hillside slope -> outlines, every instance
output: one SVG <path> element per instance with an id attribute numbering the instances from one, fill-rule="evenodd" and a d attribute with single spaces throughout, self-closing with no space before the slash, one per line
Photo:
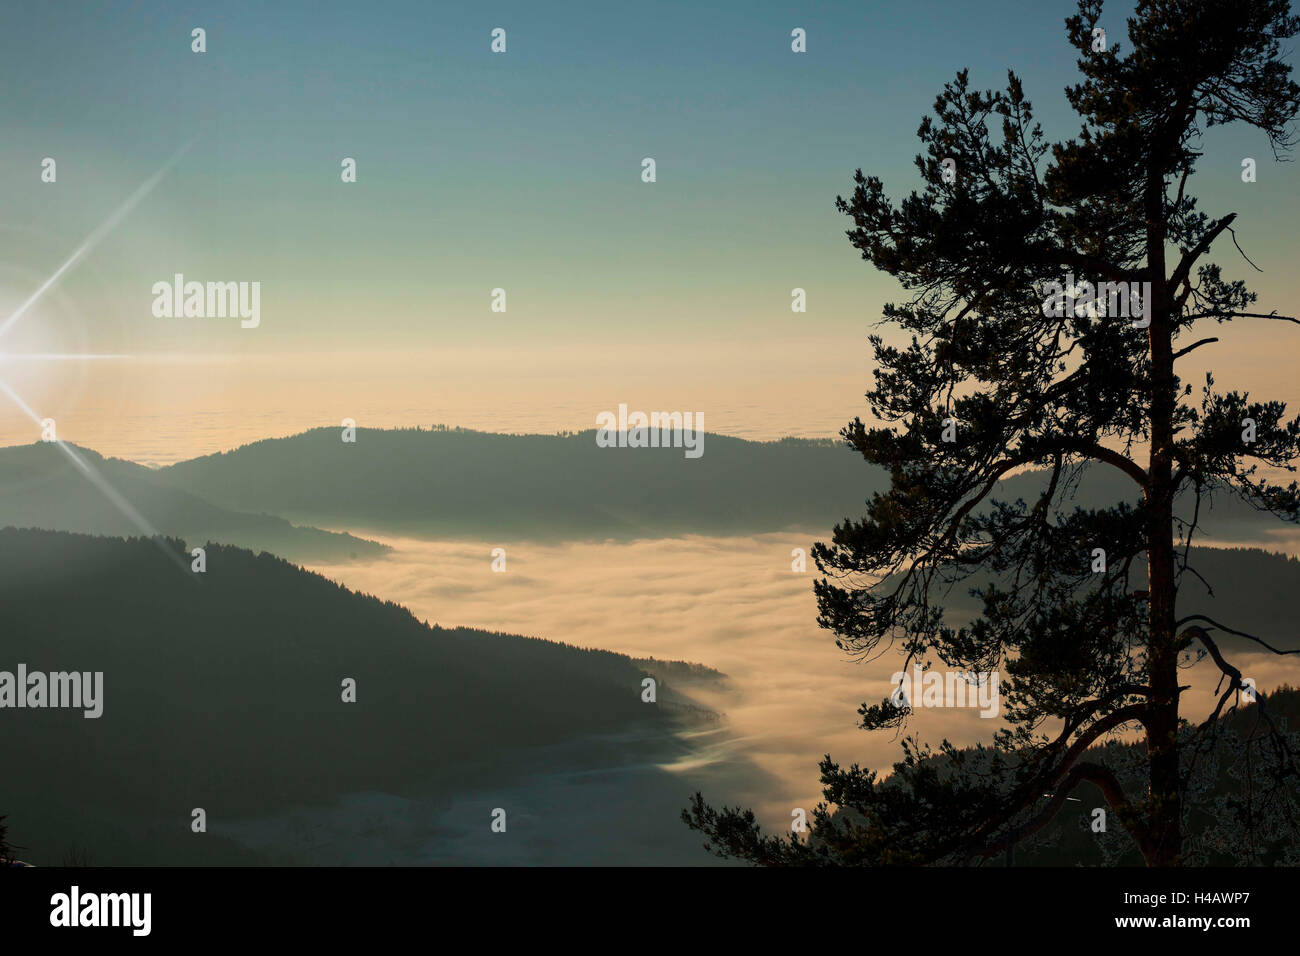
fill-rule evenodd
<path id="1" fill-rule="evenodd" d="M 667 745 L 693 711 L 672 706 L 672 691 L 661 681 L 659 706 L 640 702 L 644 668 L 623 655 L 462 628 L 428 627 L 399 606 L 355 593 L 271 556 L 228 547 L 213 547 L 203 576 L 180 569 L 166 550 L 180 543 L 0 529 L 0 671 L 102 671 L 103 716 L 87 720 L 80 710 L 0 709 L 1 813 L 26 860 L 49 865 L 76 842 L 88 846 L 94 864 L 246 862 L 243 854 L 210 835 L 200 839 L 189 833 L 191 809 L 204 807 L 211 823 L 329 801 L 354 791 L 449 792 L 506 781 L 528 750 L 635 728 Z M 342 681 L 356 681 L 356 703 L 341 701 Z"/>
<path id="2" fill-rule="evenodd" d="M 106 479 L 109 485 L 160 533 L 181 538 L 195 545 L 213 541 L 276 553 L 300 562 L 375 558 L 387 550 L 383 545 L 354 536 L 295 526 L 284 519 L 263 513 L 242 513 L 213 505 L 188 489 L 161 480 L 155 471 L 120 459 L 106 459 L 88 449 L 69 446 L 78 457 Z M 116 536 L 139 535 L 142 529 L 89 480 L 65 452 L 52 443 L 39 442 L 31 445 L 0 448 L 0 525 Z"/>
<path id="3" fill-rule="evenodd" d="M 560 537 L 632 537 L 687 533 L 752 533 L 809 524 L 818 526 L 859 510 L 871 476 L 856 455 L 831 443 L 796 440 L 763 444 L 709 434 L 699 459 L 685 459 L 682 449 L 617 449 L 597 447 L 593 432 L 559 436 L 493 434 L 462 430 L 358 430 L 356 444 L 342 443 L 337 429 L 317 429 L 291 438 L 262 441 L 228 452 L 182 462 L 160 471 L 161 478 L 229 507 L 263 509 L 301 520 L 412 534 L 454 533 Z"/>
<path id="4" fill-rule="evenodd" d="M 266 511 L 309 523 L 418 536 L 454 535 L 579 538 L 755 533 L 793 529 L 828 529 L 847 518 L 858 519 L 870 494 L 888 487 L 887 476 L 837 441 L 792 439 L 758 442 L 706 434 L 702 458 L 688 459 L 675 448 L 600 448 L 592 431 L 560 435 L 505 435 L 458 429 L 358 429 L 356 443 L 342 443 L 338 428 L 320 428 L 287 438 L 260 441 L 229 451 L 177 463 L 158 472 L 159 479 L 232 509 Z M 1201 518 L 1211 534 L 1232 541 L 1258 541 L 1281 526 L 1278 521 L 1220 494 L 1202 507 Z M 1107 466 L 1085 470 L 1075 504 L 1092 508 L 1135 498 L 1137 490 L 1130 480 Z M 1045 481 L 1041 471 L 1007 478 L 995 492 L 1004 501 L 1032 495 Z"/>

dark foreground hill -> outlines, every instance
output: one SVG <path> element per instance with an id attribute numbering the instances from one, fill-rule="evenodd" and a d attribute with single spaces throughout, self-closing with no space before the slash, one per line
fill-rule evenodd
<path id="1" fill-rule="evenodd" d="M 793 439 L 761 443 L 707 433 L 701 458 L 686 459 L 681 448 L 603 448 L 596 445 L 594 430 L 562 435 L 508 435 L 438 427 L 433 429 L 357 430 L 355 443 L 344 443 L 338 428 L 319 428 L 292 437 L 259 441 L 234 450 L 184 461 L 157 472 L 163 481 L 228 508 L 272 513 L 308 523 L 420 536 L 453 535 L 581 538 L 658 536 L 684 534 L 746 534 L 793 529 L 828 529 L 846 518 L 859 518 L 871 493 L 888 487 L 888 477 L 838 441 Z M 1279 525 L 1222 494 L 1202 508 L 1201 517 L 1210 534 L 1233 541 L 1256 541 Z M 1094 508 L 1137 497 L 1137 489 L 1128 478 L 1108 466 L 1086 469 L 1075 504 Z M 1008 501 L 1030 496 L 1044 483 L 1043 473 L 1028 473 L 1005 480 L 996 495 Z"/>
<path id="2" fill-rule="evenodd" d="M 1287 778 L 1284 791 L 1275 789 L 1268 772 L 1279 766 L 1258 703 L 1240 700 L 1238 709 L 1220 718 L 1217 743 L 1195 760 L 1185 758 L 1184 768 L 1196 768 L 1190 775 L 1193 787 L 1187 798 L 1185 849 L 1188 864 L 1216 866 L 1269 865 L 1300 865 L 1300 821 L 1294 814 L 1300 803 L 1300 782 L 1293 773 Z M 1018 865 L 1143 865 L 1140 853 L 1109 809 L 1104 831 L 1099 831 L 1096 809 L 1108 807 L 1099 788 L 1086 781 L 1075 790 L 1074 797 L 1038 836 L 1017 853 Z M 1085 758 L 1106 765 L 1120 778 L 1129 793 L 1140 794 L 1146 751 L 1143 742 L 1113 742 L 1091 748 Z M 1300 719 L 1300 691 L 1284 686 L 1263 699 L 1268 715 L 1281 728 L 1294 727 Z M 1300 747 L 1300 735 L 1290 734 L 1292 748 Z"/>
<path id="3" fill-rule="evenodd" d="M 1239 701 L 1239 709 L 1220 718 L 1217 744 L 1195 760 L 1185 759 L 1184 767 L 1192 768 L 1184 848 L 1188 864 L 1215 866 L 1300 865 L 1300 822 L 1295 813 L 1300 804 L 1300 781 L 1293 772 L 1279 791 L 1268 774 L 1279 766 L 1258 702 Z M 1139 851 L 1109 810 L 1105 832 L 1098 832 L 1095 809 L 1108 807 L 1099 788 L 1086 781 L 1075 790 L 1075 798 L 1016 859 L 1020 865 L 1143 865 Z M 1107 765 L 1123 782 L 1129 793 L 1140 794 L 1146 751 L 1144 743 L 1111 742 L 1091 749 L 1086 758 Z M 1300 691 L 1284 686 L 1263 699 L 1269 717 L 1281 728 L 1294 728 L 1300 720 Z M 1290 733 L 1292 750 L 1300 748 L 1300 734 Z"/>
<path id="4" fill-rule="evenodd" d="M 140 535 L 142 529 L 81 470 L 72 454 L 100 475 L 122 499 L 160 533 L 200 544 L 213 541 L 276 553 L 297 561 L 338 561 L 379 556 L 387 550 L 383 545 L 354 536 L 295 526 L 258 508 L 246 513 L 219 507 L 186 489 L 162 482 L 154 470 L 120 459 L 106 459 L 89 449 L 39 442 L 31 445 L 0 448 L 0 525 L 118 536 Z"/>
<path id="5" fill-rule="evenodd" d="M 1268 734 L 1268 719 L 1284 732 L 1300 721 L 1300 690 L 1284 685 L 1256 702 L 1239 695 L 1197 745 L 1198 724 L 1185 723 L 1181 730 L 1183 771 L 1188 784 L 1184 794 L 1183 862 L 1185 866 L 1300 866 L 1300 778 L 1289 770 L 1294 758 L 1278 752 Z M 1023 839 L 1010 859 L 1001 854 L 987 860 L 947 858 L 944 864 L 975 863 L 985 866 L 1144 866 L 1141 853 L 1096 785 L 1085 781 L 1074 787 L 1059 810 L 1042 829 Z M 1136 805 L 1143 799 L 1146 764 L 1146 745 L 1141 739 L 1129 741 L 1113 740 L 1090 747 L 1080 759 L 1108 767 Z M 990 749 L 968 747 L 919 759 L 942 779 L 960 762 L 969 775 L 989 767 Z M 851 807 L 838 807 L 831 818 L 860 827 L 866 822 L 860 813 Z M 881 790 L 905 786 L 894 775 L 875 783 Z M 1041 811 L 1050 794 L 1044 793 L 1042 802 L 1029 808 L 1022 821 Z M 1300 752 L 1300 732 L 1289 732 L 1291 752 Z M 814 846 L 819 842 L 815 831 L 810 838 Z M 1280 785 L 1275 775 L 1284 767 Z"/>
<path id="6" fill-rule="evenodd" d="M 659 705 L 641 703 L 643 667 L 623 655 L 474 630 L 427 627 L 398 605 L 360 595 L 272 556 L 219 545 L 209 550 L 207 574 L 194 574 L 175 560 L 182 543 L 0 529 L 0 671 L 103 671 L 103 716 L 88 720 L 78 710 L 0 709 L 0 809 L 23 859 L 48 865 L 85 852 L 93 864 L 250 862 L 248 854 L 213 834 L 190 833 L 191 810 L 202 807 L 215 830 L 223 820 L 262 815 L 355 792 L 426 793 L 452 792 L 504 781 L 531 749 L 634 728 L 666 741 L 691 715 L 687 707 L 674 708 L 661 680 Z M 343 680 L 356 681 L 356 703 L 340 700 Z"/>

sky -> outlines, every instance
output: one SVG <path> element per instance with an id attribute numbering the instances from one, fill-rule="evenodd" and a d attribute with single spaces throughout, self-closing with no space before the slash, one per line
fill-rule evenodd
<path id="1" fill-rule="evenodd" d="M 0 327 L 80 248 L 86 252 L 0 336 L 0 379 L 64 439 L 147 464 L 163 464 L 351 418 L 364 428 L 441 424 L 497 431 L 584 429 L 617 405 L 702 412 L 706 430 L 758 439 L 832 435 L 864 407 L 872 367 L 867 339 L 886 302 L 905 298 L 899 285 L 861 260 L 834 205 L 858 168 L 881 177 L 895 200 L 917 187 L 915 131 L 945 82 L 966 67 L 976 87 L 1000 87 L 1014 68 L 1052 141 L 1078 132 L 1063 91 L 1078 75 L 1062 24 L 1074 4 L 1057 0 L 842 2 L 473 3 L 276 1 L 47 3 L 0 6 Z M 870 669 L 844 661 L 817 627 L 809 582 L 789 574 L 783 538 L 556 545 L 523 555 L 507 595 L 481 588 L 486 542 L 408 542 L 386 561 L 319 569 L 343 583 L 402 602 L 426 620 L 540 634 L 585 646 L 703 661 L 731 675 L 730 696 L 715 702 L 739 735 L 736 749 L 785 788 L 741 794 L 775 823 L 792 801 L 816 800 L 815 760 L 827 749 L 884 768 L 897 754 L 897 742 L 855 730 L 857 704 L 883 696 L 893 662 Z M 1234 129 L 1210 131 L 1193 189 L 1210 215 L 1237 211 L 1236 233 L 1258 274 L 1223 240 L 1213 257 L 1260 292 L 1260 310 L 1300 314 L 1294 233 L 1300 210 L 1296 163 L 1275 161 L 1262 135 Z M 1294 364 L 1300 327 L 1258 321 L 1210 331 L 1224 339 L 1185 364 L 1193 382 L 1208 362 L 1220 384 L 1300 403 Z M 260 282 L 261 324 L 154 316 L 152 287 L 180 273 L 190 280 Z M 0 390 L 0 446 L 37 441 L 38 423 Z M 925 728 L 966 742 L 987 737 L 988 725 L 967 714 Z M 1103 18 L 1112 42 L 1123 42 L 1122 5 Z M 1271 687 L 1281 668 L 1258 660 L 1252 672 Z M 168 171 L 126 213 L 123 205 L 165 167 Z M 1242 158 L 1258 160 L 1257 182 L 1241 182 Z M 807 313 L 791 312 L 791 289 L 806 289 Z M 343 158 L 357 160 L 357 182 L 340 181 Z M 807 30 L 807 53 L 790 51 L 794 28 Z M 490 52 L 492 29 L 506 30 L 506 53 Z M 193 28 L 206 29 L 206 53 L 191 52 Z M 57 181 L 41 181 L 43 158 L 56 159 Z M 643 158 L 656 160 L 656 182 L 641 181 Z M 507 292 L 506 312 L 490 311 L 495 288 Z M 36 361 L 33 352 L 87 357 Z"/>
<path id="2" fill-rule="evenodd" d="M 1014 67 L 1051 139 L 1077 132 L 1062 92 L 1076 72 L 1062 24 L 1073 5 L 1039 0 L 962 4 L 919 1 L 903 5 L 847 3 L 474 4 L 161 3 L 9 5 L 0 20 L 0 321 L 15 310 L 184 145 L 193 142 L 166 175 L 0 339 L 0 373 L 39 416 L 56 418 L 60 436 L 143 462 L 164 462 L 351 417 L 371 427 L 441 423 L 502 431 L 592 428 L 596 412 L 619 403 L 703 411 L 708 429 L 746 436 L 830 435 L 863 407 L 871 366 L 866 338 L 884 303 L 904 294 L 849 246 L 834 198 L 850 191 L 854 168 L 880 175 L 895 198 L 915 187 L 916 127 L 945 81 L 967 66 L 976 85 L 999 87 Z M 1207 212 L 1239 211 L 1238 239 L 1263 272 L 1256 275 L 1228 245 L 1216 258 L 1260 291 L 1263 310 L 1297 311 L 1292 232 L 1300 203 L 1295 164 L 1274 161 L 1262 136 L 1231 129 L 1208 136 L 1196 187 Z M 1210 357 L 1220 381 L 1270 387 L 1270 396 L 1300 400 L 1289 369 L 1291 327 L 1264 322 L 1234 328 Z M 191 280 L 261 282 L 261 324 L 249 330 L 230 320 L 156 318 L 151 286 L 178 273 Z M 32 420 L 0 395 L 0 445 L 39 438 Z M 131 358 L 34 363 L 22 352 L 127 355 Z M 1258 182 L 1240 182 L 1243 156 L 1258 159 Z M 808 312 L 791 313 L 791 289 L 806 289 Z M 342 158 L 357 160 L 357 183 L 340 181 Z M 807 53 L 791 52 L 793 28 L 807 30 Z M 491 30 L 506 29 L 506 53 L 491 53 Z M 1103 19 L 1122 43 L 1122 6 Z M 192 28 L 206 29 L 206 53 L 191 52 Z M 642 158 L 656 159 L 656 183 L 641 182 Z M 56 159 L 57 182 L 40 181 L 44 157 Z M 494 288 L 506 289 L 507 311 L 490 311 Z"/>

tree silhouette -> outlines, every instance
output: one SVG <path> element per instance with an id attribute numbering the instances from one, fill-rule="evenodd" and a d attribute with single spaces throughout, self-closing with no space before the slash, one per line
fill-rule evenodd
<path id="1" fill-rule="evenodd" d="M 7 864 L 12 860 L 14 849 L 8 842 L 8 829 L 5 816 L 0 816 L 0 864 Z"/>
<path id="2" fill-rule="evenodd" d="M 945 741 L 937 753 L 909 738 L 892 777 L 822 761 L 824 795 L 810 840 L 763 835 L 748 810 L 709 807 L 698 793 L 683 817 L 716 852 L 762 863 L 961 863 L 999 856 L 1045 825 L 1082 780 L 1096 785 L 1151 867 L 1182 863 L 1184 798 L 1197 754 L 1211 745 L 1225 707 L 1246 685 L 1214 640 L 1218 631 L 1275 651 L 1270 644 L 1199 615 L 1178 617 L 1178 586 L 1198 573 L 1188 559 L 1203 496 L 1229 492 L 1288 521 L 1300 521 L 1300 488 L 1276 476 L 1294 469 L 1300 421 L 1285 421 L 1285 404 L 1217 390 L 1210 375 L 1196 397 L 1175 371 L 1178 360 L 1218 339 L 1198 335 L 1204 323 L 1292 318 L 1252 311 L 1257 296 L 1204 257 L 1233 225 L 1236 215 L 1207 216 L 1187 190 L 1205 128 L 1235 122 L 1262 131 L 1276 155 L 1288 150 L 1299 92 L 1279 48 L 1300 26 L 1284 0 L 1141 0 L 1128 24 L 1126 48 L 1105 43 L 1100 0 L 1081 0 L 1066 25 L 1083 80 L 1066 91 L 1083 128 L 1068 142 L 1048 144 L 1014 72 L 1003 92 L 972 90 L 960 71 L 921 124 L 923 190 L 894 205 L 879 179 L 856 172 L 854 193 L 836 205 L 853 220 L 848 239 L 870 263 L 899 280 L 912 298 L 884 309 L 884 320 L 911 335 L 904 347 L 871 336 L 877 368 L 867 403 L 884 428 L 854 420 L 841 434 L 866 460 L 889 469 L 891 488 L 870 498 L 865 517 L 837 525 L 830 544 L 817 544 L 819 623 L 859 658 L 897 644 L 908 662 L 1003 675 L 1002 707 L 1007 723 L 990 746 L 961 752 Z M 1208 654 L 1222 673 L 1218 706 L 1203 724 L 1180 733 L 1179 657 Z M 1136 792 L 1085 752 L 1116 730 L 1144 731 L 1145 787 Z M 1086 467 L 1115 468 L 1132 482 L 1135 500 L 1106 508 L 1067 510 L 1074 483 Z M 1029 502 L 996 500 L 999 479 L 1033 466 L 1045 470 L 1041 493 Z M 955 627 L 944 618 L 944 592 L 961 583 L 983 602 L 974 622 Z M 860 710 L 867 730 L 904 725 L 910 705 L 894 697 Z M 1284 734 L 1275 728 L 1274 785 L 1284 785 L 1297 771 Z M 1071 293 L 1098 292 L 1094 307 L 1065 308 L 1053 281 Z M 1144 316 L 1129 318 L 1124 291 L 1147 288 Z M 1105 549 L 1105 571 L 1094 570 L 1094 548 Z"/>

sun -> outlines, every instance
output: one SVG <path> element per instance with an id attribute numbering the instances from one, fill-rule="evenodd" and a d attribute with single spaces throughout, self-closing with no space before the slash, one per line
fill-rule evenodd
<path id="1" fill-rule="evenodd" d="M 174 153 L 165 164 L 139 187 L 54 270 L 0 325 L 0 340 L 9 334 L 51 288 L 90 253 L 163 179 L 195 142 L 195 136 Z M 148 537 L 155 538 L 160 534 L 74 447 L 53 437 L 52 442 L 58 446 L 79 472 Z M 112 360 L 130 358 L 125 355 L 89 353 L 38 352 L 0 352 L 0 367 L 17 362 L 80 362 Z M 0 374 L 0 391 L 43 431 L 47 422 Z"/>

